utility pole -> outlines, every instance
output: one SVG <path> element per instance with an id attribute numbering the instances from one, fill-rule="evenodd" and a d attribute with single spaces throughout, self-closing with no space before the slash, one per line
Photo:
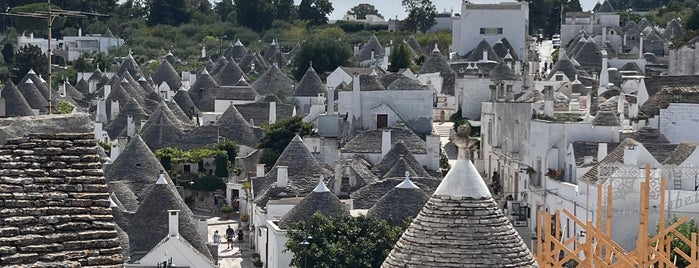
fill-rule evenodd
<path id="1" fill-rule="evenodd" d="M 48 113 L 51 114 L 52 112 L 52 50 L 51 44 L 52 34 L 52 25 L 54 20 L 58 17 L 74 17 L 85 18 L 87 15 L 104 16 L 108 15 L 98 13 L 64 10 L 61 9 L 52 11 L 51 0 L 47 0 L 48 10 L 46 11 L 41 10 L 32 12 L 4 13 L 1 15 L 46 19 L 48 28 L 47 56 L 48 62 L 48 92 L 49 96 L 48 103 Z"/>

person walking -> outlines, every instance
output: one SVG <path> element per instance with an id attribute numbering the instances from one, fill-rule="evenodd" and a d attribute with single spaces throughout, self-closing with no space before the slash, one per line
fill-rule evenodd
<path id="1" fill-rule="evenodd" d="M 213 235 L 213 242 L 218 245 L 219 244 L 221 243 L 221 237 L 218 231 L 219 230 L 216 230 Z"/>
<path id="2" fill-rule="evenodd" d="M 230 225 L 229 224 L 227 229 L 226 229 L 227 247 L 228 249 L 232 249 L 231 248 L 235 234 L 235 233 L 234 229 L 230 227 Z"/>
<path id="3" fill-rule="evenodd" d="M 243 239 L 243 230 L 241 229 L 239 229 L 237 235 L 237 239 L 240 247 L 241 245 L 242 247 Z"/>

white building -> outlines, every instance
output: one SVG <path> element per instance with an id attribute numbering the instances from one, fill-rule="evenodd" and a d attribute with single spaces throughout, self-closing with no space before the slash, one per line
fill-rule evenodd
<path id="1" fill-rule="evenodd" d="M 54 55 L 62 57 L 67 61 L 73 61 L 79 58 L 84 53 L 94 53 L 99 52 L 109 54 L 109 48 L 120 48 L 125 42 L 123 39 L 114 36 L 109 29 L 105 34 L 89 34 L 83 35 L 80 28 L 77 36 L 64 36 L 63 39 L 51 39 L 51 45 Z M 28 36 L 18 36 L 17 47 L 18 48 L 28 45 L 40 46 L 42 52 L 46 53 L 48 49 L 48 39 L 42 38 L 35 38 L 33 32 Z"/>
<path id="2" fill-rule="evenodd" d="M 529 15 L 529 9 L 528 2 L 503 2 L 496 4 L 477 4 L 463 1 L 461 9 L 461 16 L 454 19 L 453 31 L 452 50 L 460 55 L 464 55 L 476 47 L 478 43 L 485 39 L 488 43 L 493 44 L 503 37 L 507 37 L 515 51 L 514 52 L 521 57 L 525 58 L 526 48 L 525 41 L 528 35 Z"/>

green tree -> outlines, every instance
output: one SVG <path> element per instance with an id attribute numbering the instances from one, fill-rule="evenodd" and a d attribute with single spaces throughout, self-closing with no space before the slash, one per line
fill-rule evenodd
<path id="1" fill-rule="evenodd" d="M 41 50 L 38 46 L 28 45 L 20 48 L 15 55 L 16 60 L 11 71 L 12 79 L 15 84 L 19 83 L 22 78 L 27 74 L 30 69 L 32 69 L 39 75 L 47 76 L 46 75 L 48 72 L 48 60 L 45 54 Z"/>
<path id="2" fill-rule="evenodd" d="M 58 104 L 54 109 L 53 113 L 58 114 L 69 114 L 72 112 L 73 108 L 68 102 L 62 101 L 58 103 Z"/>
<path id="3" fill-rule="evenodd" d="M 233 4 L 232 0 L 223 0 L 215 4 L 214 10 L 219 17 L 219 18 L 222 22 L 226 22 L 228 18 L 230 13 L 235 11 L 235 8 Z"/>
<path id="4" fill-rule="evenodd" d="M 6 64 L 3 56 L 1 54 L 0 56 L 0 82 L 5 81 L 10 78 L 10 73 L 8 68 L 8 64 Z"/>
<path id="5" fill-rule="evenodd" d="M 405 8 L 405 11 L 409 14 L 404 21 L 404 25 L 407 30 L 413 32 L 422 31 L 420 32 L 425 32 L 433 26 L 437 24 L 435 18 L 437 14 L 435 5 L 433 4 L 431 0 L 402 0 L 402 4 Z"/>
<path id="6" fill-rule="evenodd" d="M 237 19 L 238 23 L 256 31 L 263 31 L 270 28 L 276 12 L 271 0 L 237 0 L 235 4 Z"/>
<path id="7" fill-rule="evenodd" d="M 532 34 L 539 33 L 540 28 L 542 31 L 545 29 L 548 22 L 547 19 L 550 15 L 552 7 L 552 0 L 529 0 L 529 32 Z"/>
<path id="8" fill-rule="evenodd" d="M 401 42 L 400 46 L 394 46 L 394 52 L 390 56 L 390 64 L 388 70 L 392 72 L 396 72 L 403 68 L 408 68 L 412 66 L 412 59 L 407 43 Z"/>
<path id="9" fill-rule="evenodd" d="M 313 35 L 302 43 L 299 51 L 295 57 L 295 65 L 294 76 L 298 81 L 303 76 L 312 62 L 314 70 L 319 74 L 323 74 L 327 71 L 333 71 L 339 66 L 343 66 L 347 64 L 352 55 L 351 47 L 345 42 L 322 35 Z"/>
<path id="10" fill-rule="evenodd" d="M 14 63 L 15 61 L 14 46 L 9 42 L 4 45 L 1 53 L 6 64 L 10 65 Z"/>
<path id="11" fill-rule="evenodd" d="M 671 247 L 672 252 L 670 258 L 672 260 L 677 260 L 676 267 L 686 267 L 689 263 L 689 262 L 674 252 L 674 249 L 677 248 L 685 253 L 690 256 L 690 246 L 680 239 L 673 232 L 667 235 L 672 238 Z M 696 222 L 693 218 L 681 224 L 677 227 L 677 231 L 686 238 L 691 238 L 691 233 L 699 233 L 699 228 Z M 665 224 L 671 225 L 679 221 L 679 218 L 675 215 L 670 221 Z M 656 233 L 659 229 L 659 226 L 656 226 Z"/>
<path id="12" fill-rule="evenodd" d="M 227 156 L 225 153 L 220 153 L 215 155 L 215 168 L 214 175 L 220 178 L 225 178 L 229 176 L 229 170 L 228 172 L 229 162 Z"/>
<path id="13" fill-rule="evenodd" d="M 328 16 L 334 9 L 331 2 L 328 0 L 301 0 L 298 8 L 299 10 L 299 19 L 309 21 L 309 25 L 320 25 L 327 24 L 328 20 Z"/>
<path id="14" fill-rule="evenodd" d="M 695 30 L 699 29 L 699 7 L 698 7 L 694 9 L 691 14 L 687 20 L 686 24 L 686 28 L 690 30 Z"/>
<path id="15" fill-rule="evenodd" d="M 280 155 L 297 133 L 301 136 L 303 136 L 311 133 L 313 124 L 303 121 L 301 116 L 295 116 L 290 118 L 279 120 L 275 123 L 262 126 L 265 132 L 265 134 L 257 146 L 260 149 L 264 149 L 259 162 L 270 168 L 274 165 Z"/>
<path id="16" fill-rule="evenodd" d="M 273 6 L 277 7 L 276 8 L 276 13 L 275 20 L 281 20 L 289 22 L 292 22 L 297 16 L 298 11 L 295 5 L 293 0 L 272 0 Z"/>
<path id="17" fill-rule="evenodd" d="M 308 224 L 302 221 L 294 224 L 288 229 L 286 249 L 294 254 L 290 266 L 299 267 L 306 265 L 310 267 L 328 268 L 333 267 L 380 267 L 405 229 L 405 226 L 392 226 L 387 221 L 363 216 L 357 217 L 346 216 L 342 217 L 328 217 L 316 212 Z"/>
<path id="18" fill-rule="evenodd" d="M 226 153 L 227 159 L 230 163 L 231 165 L 235 165 L 235 160 L 239 148 L 237 144 L 233 141 L 225 141 L 217 143 L 214 147 L 214 148 L 218 150 L 225 151 Z"/>
<path id="19" fill-rule="evenodd" d="M 348 12 L 347 10 L 347 14 L 351 15 L 355 15 L 358 19 L 365 19 L 367 14 L 368 15 L 375 15 L 380 17 L 383 18 L 383 17 L 378 11 L 373 4 L 361 3 L 356 6 L 352 7 Z"/>
<path id="20" fill-rule="evenodd" d="M 152 25 L 163 24 L 177 26 L 187 21 L 188 18 L 187 13 L 187 6 L 185 0 L 151 0 L 150 2 L 148 18 L 148 25 Z"/>

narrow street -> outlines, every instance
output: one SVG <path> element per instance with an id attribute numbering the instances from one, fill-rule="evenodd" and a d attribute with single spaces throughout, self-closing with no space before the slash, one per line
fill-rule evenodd
<path id="1" fill-rule="evenodd" d="M 229 225 L 237 232 L 239 225 L 239 214 L 232 214 L 231 219 L 227 220 L 221 219 L 219 213 L 211 213 L 207 211 L 199 210 L 193 210 L 193 213 L 197 216 L 207 217 L 208 229 L 207 242 L 213 243 L 213 235 L 215 231 L 218 231 L 221 236 L 221 244 L 218 245 L 218 252 L 219 268 L 254 268 L 251 255 L 252 251 L 249 246 L 249 240 L 245 240 L 243 244 L 238 244 L 236 240 L 230 249 L 228 250 L 225 235 L 225 231 Z"/>

